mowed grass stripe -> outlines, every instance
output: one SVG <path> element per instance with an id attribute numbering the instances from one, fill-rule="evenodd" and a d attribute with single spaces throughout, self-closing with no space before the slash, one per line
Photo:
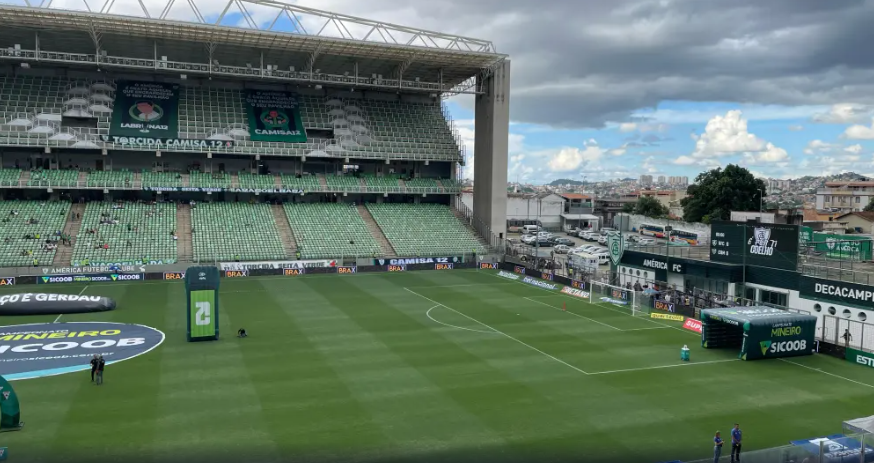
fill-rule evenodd
<path id="1" fill-rule="evenodd" d="M 233 316 L 237 328 L 244 326 L 251 335 L 245 339 L 235 340 L 240 346 L 249 375 L 254 383 L 265 425 L 272 433 L 279 452 L 285 457 L 299 459 L 332 459 L 338 456 L 348 456 L 359 451 L 367 454 L 368 448 L 384 444 L 387 440 L 372 423 L 371 415 L 355 401 L 347 387 L 308 337 L 306 332 L 289 312 L 306 309 L 296 287 L 307 285 L 292 281 L 262 280 L 257 283 L 264 292 L 247 296 Z"/>
<path id="2" fill-rule="evenodd" d="M 68 384 L 74 382 L 74 394 L 67 397 L 71 405 L 50 442 L 54 453 L 62 453 L 81 458 L 122 458 L 148 451 L 155 431 L 161 367 L 160 354 L 155 353 L 107 366 L 105 374 L 105 384 L 99 387 L 90 382 L 90 371 L 84 371 L 43 380 L 39 379 L 27 381 L 61 381 Z M 164 320 L 163 298 L 159 298 L 158 311 L 115 311 L 90 314 L 78 314 L 66 316 L 65 322 L 102 321 L 124 323 L 137 323 L 153 326 L 160 326 Z M 121 307 L 133 305 L 149 296 L 150 288 L 132 286 L 123 288 L 102 288 L 91 294 L 112 297 Z M 117 436 L 107 441 L 95 440 L 92 436 Z M 77 329 L 75 323 L 66 327 L 72 330 Z M 85 358 L 81 362 L 86 365 L 90 359 Z"/>
<path id="3" fill-rule="evenodd" d="M 464 408 L 448 397 L 443 389 L 433 383 L 416 365 L 412 365 L 389 340 L 403 338 L 403 352 L 427 352 L 433 350 L 432 340 L 420 336 L 423 327 L 413 328 L 394 313 L 387 314 L 381 310 L 374 310 L 381 302 L 368 300 L 354 286 L 346 285 L 341 290 L 328 284 L 315 285 L 310 282 L 306 288 L 296 289 L 298 298 L 308 309 L 290 311 L 300 325 L 308 327 L 307 331 L 321 332 L 327 328 L 344 336 L 331 339 L 324 337 L 314 340 L 339 376 L 344 380 L 361 405 L 369 410 L 383 433 L 393 440 L 395 456 L 407 455 L 411 452 L 436 452 L 473 445 L 492 445 L 502 443 L 501 439 Z M 348 347 L 358 348 L 363 355 L 347 355 Z M 345 300 L 354 297 L 358 302 L 352 307 Z M 326 311 L 333 316 L 328 321 L 322 316 Z M 423 423 L 429 423 L 427 432 L 423 432 Z M 374 325 L 381 328 L 377 331 L 373 330 Z"/>
<path id="4" fill-rule="evenodd" d="M 459 378 L 458 385 L 452 384 L 443 387 L 462 387 L 461 392 L 471 393 L 456 400 L 475 405 L 484 398 L 500 410 L 474 411 L 483 415 L 490 426 L 502 432 L 511 443 L 509 452 L 522 458 L 554 458 L 577 455 L 588 439 L 616 448 L 622 448 L 621 441 L 614 441 L 611 434 L 587 427 L 588 411 L 586 405 L 586 376 L 503 336 L 485 337 L 476 333 L 452 333 L 441 329 L 435 332 L 444 337 L 453 348 L 458 347 L 481 360 L 473 363 L 475 378 L 500 377 L 511 387 L 486 386 L 479 388 L 464 387 L 464 377 Z M 394 280 L 388 280 L 378 288 L 367 284 L 368 289 L 384 298 L 400 311 L 412 317 L 416 310 L 408 308 L 417 301 L 401 296 L 404 288 L 396 288 Z M 448 291 L 467 291 L 468 295 L 458 298 L 465 301 L 452 308 L 466 313 L 473 312 L 473 307 L 489 309 L 482 298 L 485 292 L 474 292 L 466 288 L 441 288 L 441 292 Z M 451 377 L 452 372 L 445 369 L 431 369 L 433 375 L 445 375 Z M 521 358 L 522 362 L 505 362 L 506 356 Z M 430 305 L 428 301 L 420 300 L 419 312 Z"/>

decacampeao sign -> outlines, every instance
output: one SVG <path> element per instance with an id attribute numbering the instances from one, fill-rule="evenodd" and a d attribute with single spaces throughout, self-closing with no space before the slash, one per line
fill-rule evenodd
<path id="1" fill-rule="evenodd" d="M 68 323 L 50 323 L 28 324 L 0 327 L 0 375 L 8 380 L 17 380 L 57 375 L 90 369 L 90 360 L 96 354 L 102 355 L 108 365 L 131 359 L 146 353 L 158 347 L 164 340 L 164 333 L 154 328 L 142 325 L 105 322 L 70 322 Z"/>

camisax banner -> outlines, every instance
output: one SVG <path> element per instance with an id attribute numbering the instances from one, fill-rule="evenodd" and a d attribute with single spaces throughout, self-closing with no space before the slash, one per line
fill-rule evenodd
<path id="1" fill-rule="evenodd" d="M 139 81 L 118 81 L 109 131 L 109 136 L 128 137 L 150 139 L 179 139 L 178 120 L 179 85 L 167 83 Z"/>
<path id="2" fill-rule="evenodd" d="M 301 120 L 299 99 L 298 95 L 290 92 L 254 90 L 248 89 L 245 94 L 245 103 L 247 112 L 250 137 L 252 141 L 298 143 L 307 142 L 307 135 Z"/>

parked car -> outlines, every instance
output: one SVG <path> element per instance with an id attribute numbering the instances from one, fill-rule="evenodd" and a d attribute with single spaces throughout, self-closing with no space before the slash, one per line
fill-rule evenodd
<path id="1" fill-rule="evenodd" d="M 599 262 L 599 265 L 603 265 L 609 263 L 610 259 L 609 253 L 605 252 L 597 253 L 598 254 L 593 254 L 593 256 L 597 257 Z"/>
<path id="2" fill-rule="evenodd" d="M 606 246 L 607 240 L 607 234 L 600 236 L 597 241 L 600 244 L 605 244 Z"/>
<path id="3" fill-rule="evenodd" d="M 567 254 L 572 250 L 569 246 L 561 244 L 559 244 L 554 247 L 553 251 L 557 254 Z"/>
<path id="4" fill-rule="evenodd" d="M 552 247 L 553 243 L 548 239 L 538 239 L 536 243 L 531 245 L 533 245 L 539 247 Z"/>
<path id="5" fill-rule="evenodd" d="M 593 232 L 586 232 L 580 237 L 588 241 L 597 241 L 599 235 Z"/>
<path id="6" fill-rule="evenodd" d="M 521 241 L 526 244 L 532 244 L 533 242 L 537 240 L 537 236 L 535 235 L 526 235 L 522 236 Z"/>
<path id="7" fill-rule="evenodd" d="M 600 246 L 591 245 L 581 246 L 582 253 L 583 252 L 591 254 L 594 254 L 602 252 L 606 252 L 605 248 L 600 247 Z"/>
<path id="8" fill-rule="evenodd" d="M 554 237 L 551 241 L 556 245 L 564 245 L 569 247 L 575 245 L 574 241 L 568 238 Z"/>
<path id="9" fill-rule="evenodd" d="M 638 241 L 638 245 L 641 246 L 651 246 L 656 244 L 656 240 L 652 238 L 639 238 Z"/>

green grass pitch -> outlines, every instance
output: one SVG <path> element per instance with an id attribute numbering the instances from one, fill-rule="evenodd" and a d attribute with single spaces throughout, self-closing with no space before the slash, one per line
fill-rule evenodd
<path id="1" fill-rule="evenodd" d="M 439 461 L 558 461 L 570 459 L 653 462 L 711 457 L 713 431 L 727 432 L 736 420 L 745 430 L 745 451 L 787 444 L 789 440 L 839 433 L 842 420 L 869 415 L 874 401 L 874 379 L 866 369 L 824 356 L 750 362 L 735 361 L 736 352 L 703 350 L 697 335 L 679 328 L 681 324 L 630 316 L 627 309 L 605 306 L 501 278 L 488 271 L 423 272 L 224 279 L 220 290 L 222 340 L 214 342 L 187 343 L 184 287 L 181 282 L 160 282 L 3 288 L 7 293 L 33 291 L 102 295 L 117 299 L 117 311 L 63 316 L 63 321 L 107 321 L 145 324 L 166 332 L 166 341 L 151 353 L 107 367 L 104 387 L 91 385 L 89 371 L 13 382 L 22 404 L 23 431 L 0 434 L 0 446 L 9 446 L 10 461 L 248 461 Z M 54 321 L 54 316 L 4 317 L 3 325 Z M 692 347 L 691 364 L 679 361 L 682 344 Z M 241 340 L 233 335 L 244 326 L 251 336 Z"/>

